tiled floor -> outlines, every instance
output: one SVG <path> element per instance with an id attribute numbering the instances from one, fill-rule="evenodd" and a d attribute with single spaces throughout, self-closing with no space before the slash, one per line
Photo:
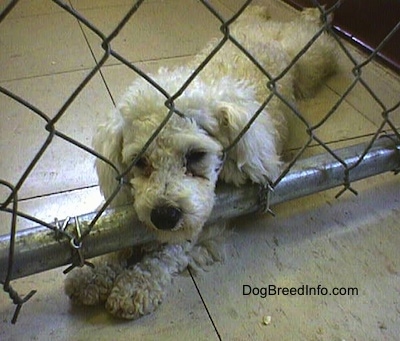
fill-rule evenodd
<path id="1" fill-rule="evenodd" d="M 397 340 L 400 332 L 400 225 L 400 179 L 389 173 L 353 184 L 360 194 L 356 197 L 348 193 L 335 201 L 336 189 L 274 207 L 277 217 L 263 216 L 241 218 L 234 222 L 235 234 L 228 240 L 226 261 L 213 267 L 210 272 L 191 278 L 187 273 L 177 277 L 165 302 L 156 313 L 136 321 L 125 322 L 113 319 L 100 308 L 80 308 L 72 306 L 63 293 L 63 276 L 61 268 L 15 281 L 12 285 L 23 295 L 35 288 L 39 292 L 23 307 L 17 325 L 11 325 L 10 321 L 15 308 L 5 293 L 0 292 L 0 340 L 7 340 L 161 340 L 368 340 Z M 79 83 L 85 78 L 102 54 L 97 36 L 52 2 L 41 0 L 21 1 L 0 26 L 0 85 L 26 99 L 50 117 L 54 117 Z M 138 16 L 121 32 L 113 46 L 120 54 L 149 71 L 165 66 L 181 64 L 202 47 L 207 40 L 218 34 L 218 21 L 194 0 L 152 0 L 144 3 Z M 101 201 L 93 168 L 93 157 L 59 138 L 55 138 L 19 192 L 20 209 L 46 221 L 94 211 Z M 111 57 L 56 124 L 59 130 L 88 145 L 96 125 L 112 107 L 114 102 L 136 75 Z M 14 184 L 47 138 L 44 120 L 0 93 L 1 118 L 0 123 L 0 178 Z M 357 85 L 337 111 L 318 132 L 319 137 L 335 146 L 353 144 L 371 137 L 359 137 L 374 133 L 381 121 L 381 109 L 365 89 Z M 351 65 L 341 52 L 341 69 L 314 98 L 299 104 L 300 111 L 312 122 L 329 109 L 352 80 Z M 132 2 L 127 0 L 110 1 L 70 0 L 76 9 L 105 33 L 109 33 L 126 12 Z M 243 295 L 243 284 L 261 288 L 270 284 L 283 287 L 317 286 L 358 288 L 358 296 L 281 296 L 265 297 Z M 365 68 L 363 76 L 382 102 L 389 108 L 399 101 L 400 87 L 399 78 L 376 64 Z M 271 8 L 272 17 L 287 19 L 293 12 L 278 1 L 260 0 Z M 231 14 L 243 2 L 238 0 L 213 0 L 213 4 L 225 15 Z M 10 216 L 0 212 L 0 234 L 9 233 Z M 395 124 L 400 127 L 400 113 L 398 108 L 392 115 Z M 0 189 L 0 201 L 4 200 L 8 192 L 3 185 Z M 32 225 L 22 219 L 18 223 L 19 230 Z M 350 49 L 355 58 L 364 58 L 355 49 Z M 8 1 L 0 0 L 0 10 Z"/>

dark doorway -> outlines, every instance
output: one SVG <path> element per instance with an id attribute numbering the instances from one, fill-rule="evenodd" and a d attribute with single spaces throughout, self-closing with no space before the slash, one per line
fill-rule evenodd
<path id="1" fill-rule="evenodd" d="M 382 41 L 396 26 L 400 25 L 400 0 L 342 0 L 340 7 L 335 11 L 335 15 L 333 23 L 336 30 L 348 39 L 369 51 L 373 51 Z M 400 74 L 400 27 L 379 52 L 380 59 L 391 67 Z M 288 3 L 297 8 L 314 7 L 315 1 L 311 0 L 284 0 Z M 318 0 L 318 4 L 326 4 L 328 8 L 338 2 L 336 0 Z"/>

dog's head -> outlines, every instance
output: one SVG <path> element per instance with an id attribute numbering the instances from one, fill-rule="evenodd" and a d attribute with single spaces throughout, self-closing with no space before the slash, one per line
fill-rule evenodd
<path id="1" fill-rule="evenodd" d="M 174 115 L 142 155 L 143 145 L 159 126 L 159 120 L 150 121 L 134 120 L 125 128 L 122 152 L 122 162 L 127 165 L 134 162 L 129 178 L 134 200 L 134 207 L 139 219 L 157 232 L 159 239 L 166 241 L 178 241 L 192 238 L 198 234 L 211 212 L 214 202 L 214 192 L 223 157 L 222 147 L 192 120 Z"/>
<path id="2" fill-rule="evenodd" d="M 268 126 L 255 124 L 236 146 L 228 152 L 226 161 L 224 151 L 235 138 L 258 107 L 251 89 L 234 89 L 234 84 L 228 80 L 210 85 L 197 80 L 174 102 L 179 113 L 171 113 L 164 104 L 165 98 L 151 86 L 139 81 L 134 83 L 121 102 L 113 116 L 105 125 L 100 126 L 94 141 L 95 149 L 114 164 L 120 172 L 126 172 L 125 180 L 129 183 L 134 207 L 138 217 L 148 227 L 155 231 L 160 241 L 175 242 L 195 239 L 208 219 L 214 205 L 215 187 L 221 170 L 225 180 L 239 184 L 248 179 L 261 182 L 272 173 L 262 165 L 269 165 L 271 170 L 275 170 L 278 163 L 272 133 L 268 137 Z M 96 163 L 101 189 L 105 197 L 109 197 L 117 185 L 115 178 L 117 174 L 109 165 L 99 159 Z M 269 151 L 271 157 L 262 152 L 255 154 L 253 149 L 261 149 L 261 145 Z M 161 125 L 169 115 L 169 119 L 165 125 Z M 165 79 L 161 73 L 159 82 Z M 168 80 L 174 79 L 169 75 Z"/>

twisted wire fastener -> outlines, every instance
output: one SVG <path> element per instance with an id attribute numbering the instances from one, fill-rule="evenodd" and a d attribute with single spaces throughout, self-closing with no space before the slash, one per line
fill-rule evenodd
<path id="1" fill-rule="evenodd" d="M 393 143 L 394 149 L 396 149 L 399 158 L 400 160 L 400 148 L 398 145 L 396 140 L 395 139 L 394 135 L 389 135 L 391 134 L 383 133 L 379 138 L 379 139 L 386 138 L 392 141 Z M 395 168 L 392 170 L 395 176 L 396 175 L 400 173 L 400 166 L 396 168 Z"/>
<path id="2" fill-rule="evenodd" d="M 268 213 L 275 217 L 275 213 L 271 210 L 270 205 L 271 199 L 270 201 L 270 196 L 274 191 L 274 189 L 270 183 L 268 181 L 268 184 L 260 186 L 259 197 L 259 207 L 260 207 L 259 211 L 263 213 Z"/>
<path id="3" fill-rule="evenodd" d="M 72 260 L 72 264 L 68 268 L 63 271 L 64 275 L 68 273 L 77 266 L 82 267 L 86 265 L 94 268 L 93 264 L 85 260 L 82 249 L 82 236 L 80 224 L 77 216 L 74 217 L 75 223 L 76 236 L 70 236 L 70 246 L 73 251 Z M 56 227 L 56 240 L 60 233 L 64 233 L 72 217 L 67 217 L 64 221 L 61 228 L 57 219 L 55 219 Z"/>
<path id="4" fill-rule="evenodd" d="M 55 238 L 57 241 L 61 241 L 60 240 L 65 233 L 66 229 L 71 218 L 69 216 L 63 221 L 63 225 L 61 226 L 60 227 L 60 222 L 56 217 L 54 221 L 55 227 Z"/>

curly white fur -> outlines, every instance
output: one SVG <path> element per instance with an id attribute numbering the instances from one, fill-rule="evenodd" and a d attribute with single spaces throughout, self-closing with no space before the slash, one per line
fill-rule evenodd
<path id="1" fill-rule="evenodd" d="M 242 138 L 226 154 L 224 153 L 271 93 L 267 85 L 269 79 L 229 40 L 174 102 L 174 106 L 182 115 L 174 114 L 143 153 L 143 147 L 169 114 L 165 105 L 166 97 L 142 78 L 134 81 L 108 120 L 100 126 L 94 140 L 94 148 L 112 163 L 115 169 L 100 159 L 95 161 L 101 190 L 105 198 L 110 197 L 118 184 L 115 178 L 119 172 L 124 172 L 136 161 L 126 179 L 130 186 L 122 189 L 112 205 L 130 202 L 138 217 L 164 243 L 146 254 L 142 260 L 130 267 L 125 259 L 101 259 L 95 269 L 79 269 L 67 277 L 65 290 L 70 297 L 85 304 L 106 303 L 106 308 L 116 316 L 131 319 L 153 312 L 162 301 L 173 274 L 183 271 L 191 263 L 193 267 L 201 268 L 220 258 L 221 247 L 218 243 L 219 227 L 208 229 L 215 235 L 204 237 L 204 226 L 214 206 L 216 180 L 224 181 L 238 186 L 248 181 L 265 184 L 279 176 L 282 163 L 280 154 L 288 134 L 289 107 L 277 97 L 273 96 Z M 230 29 L 230 33 L 258 62 L 277 81 L 269 84 L 293 106 L 296 98 L 310 96 L 326 77 L 334 72 L 336 65 L 335 48 L 331 38 L 324 32 L 309 49 L 283 77 L 279 77 L 296 55 L 320 29 L 319 12 L 316 8 L 305 10 L 294 21 L 286 23 L 270 21 L 262 7 L 249 7 Z M 189 64 L 172 70 L 163 68 L 151 78 L 169 93 L 174 94 L 190 76 L 193 71 L 215 46 L 214 40 Z"/>

